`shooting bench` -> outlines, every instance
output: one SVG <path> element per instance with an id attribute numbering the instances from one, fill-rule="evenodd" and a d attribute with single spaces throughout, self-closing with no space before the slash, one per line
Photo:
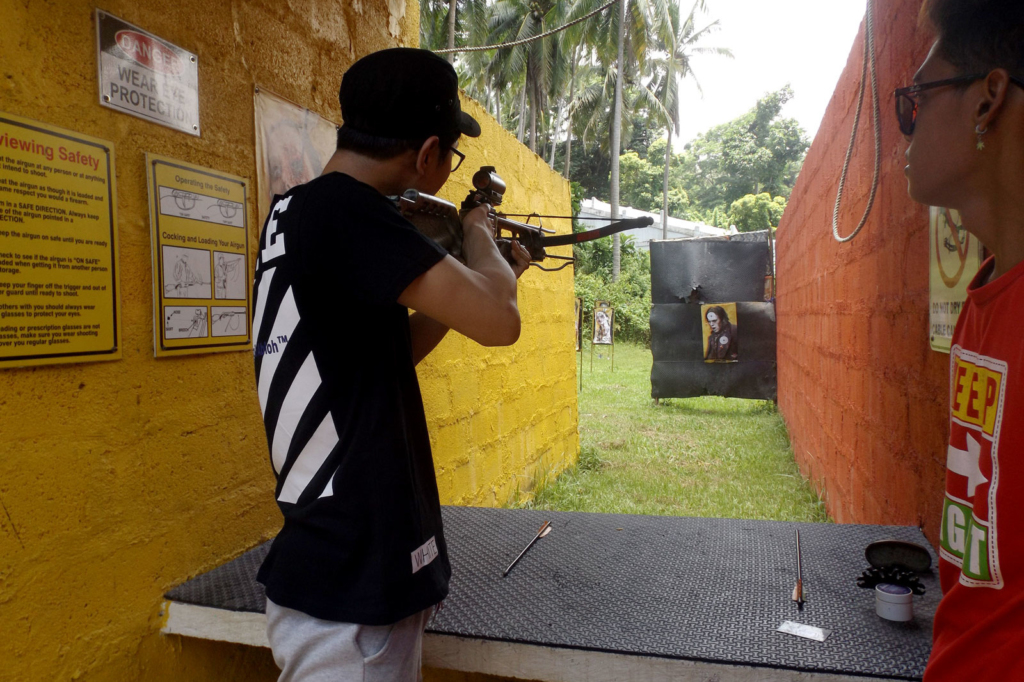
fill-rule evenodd
<path id="1" fill-rule="evenodd" d="M 627 680 L 849 681 L 869 679 L 921 680 L 930 650 L 932 619 L 941 594 L 935 569 L 922 577 L 928 594 L 914 598 L 915 619 L 905 624 L 882 620 L 875 614 L 873 591 L 857 588 L 854 581 L 867 566 L 863 551 L 871 541 L 895 538 L 930 547 L 918 527 L 823 524 L 454 507 L 442 509 L 453 570 L 450 595 L 427 629 L 423 662 L 429 667 L 537 680 L 616 682 Z M 264 590 L 254 577 L 269 547 L 269 542 L 168 592 L 164 633 L 265 646 Z M 790 598 L 796 579 L 794 535 L 800 529 L 806 604 L 801 611 Z M 823 643 L 775 631 L 786 620 L 832 630 Z M 537 542 L 504 579 L 500 575 L 547 519 L 554 531 Z"/>

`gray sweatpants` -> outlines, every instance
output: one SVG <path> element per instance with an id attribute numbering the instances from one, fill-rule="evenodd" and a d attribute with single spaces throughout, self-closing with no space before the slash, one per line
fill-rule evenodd
<path id="1" fill-rule="evenodd" d="M 421 681 L 422 641 L 424 629 L 432 613 L 432 608 L 412 615 L 392 625 L 370 626 L 317 619 L 302 612 L 277 605 L 268 599 L 266 608 L 268 637 L 276 664 L 282 671 L 278 682 L 417 682 Z"/>

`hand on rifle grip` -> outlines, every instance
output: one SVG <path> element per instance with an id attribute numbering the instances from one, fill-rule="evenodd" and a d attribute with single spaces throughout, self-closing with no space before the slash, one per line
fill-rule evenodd
<path id="1" fill-rule="evenodd" d="M 499 251 L 502 256 L 509 264 L 515 274 L 517 279 L 528 269 L 532 259 L 528 250 L 516 239 L 498 238 L 496 242 Z"/>
<path id="2" fill-rule="evenodd" d="M 502 255 L 506 257 L 517 279 L 529 268 L 532 259 L 530 253 L 518 240 L 513 239 L 509 240 L 510 252 L 509 256 L 502 252 Z"/>

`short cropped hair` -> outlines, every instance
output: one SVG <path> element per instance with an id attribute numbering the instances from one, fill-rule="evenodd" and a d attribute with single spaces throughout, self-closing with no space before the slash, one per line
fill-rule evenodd
<path id="1" fill-rule="evenodd" d="M 421 148 L 426 139 L 418 140 L 407 140 L 381 137 L 361 132 L 350 127 L 343 125 L 337 131 L 337 149 L 350 151 L 379 160 L 386 160 L 391 159 L 409 150 L 415 151 Z M 445 151 L 457 142 L 458 134 L 454 137 L 439 136 L 439 148 Z"/>
<path id="2" fill-rule="evenodd" d="M 934 28 L 939 38 L 939 55 L 964 73 L 987 73 L 998 68 L 1006 69 L 1011 75 L 1024 79 L 1024 0 L 926 0 L 922 9 L 922 18 Z"/>

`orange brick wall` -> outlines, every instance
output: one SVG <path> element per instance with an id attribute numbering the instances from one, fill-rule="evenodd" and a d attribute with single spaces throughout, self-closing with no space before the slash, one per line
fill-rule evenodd
<path id="1" fill-rule="evenodd" d="M 931 36 L 917 21 L 920 0 L 876 0 L 876 47 L 882 118 L 882 175 L 875 208 L 862 233 L 850 243 L 840 244 L 832 238 L 831 223 L 837 187 L 854 119 L 863 53 L 863 33 L 859 35 L 805 163 L 778 232 L 778 348 L 779 406 L 788 425 L 800 470 L 816 485 L 835 521 L 845 523 L 921 525 L 933 544 L 937 543 L 944 475 L 949 356 L 930 350 L 928 336 L 928 211 L 908 198 L 903 170 L 906 145 L 893 117 L 893 89 L 909 83 L 931 44 Z M 867 92 L 857 145 L 848 176 L 840 227 L 845 236 L 856 226 L 864 210 L 871 185 L 873 160 L 870 96 Z"/>

